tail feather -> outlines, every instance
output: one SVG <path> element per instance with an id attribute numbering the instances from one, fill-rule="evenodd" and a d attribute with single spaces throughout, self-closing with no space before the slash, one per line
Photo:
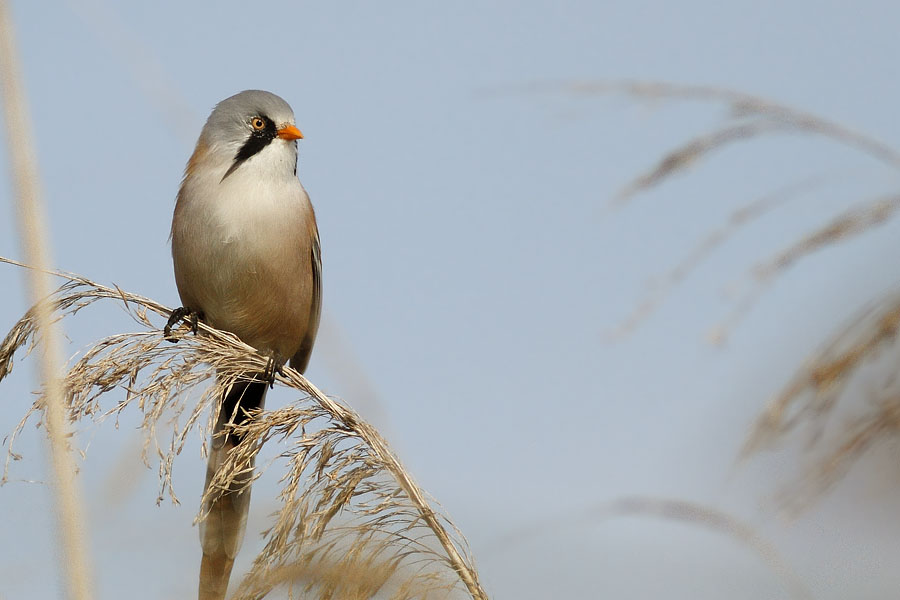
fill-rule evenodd
<path id="1" fill-rule="evenodd" d="M 221 600 L 225 598 L 234 560 L 243 541 L 250 504 L 250 487 L 246 485 L 252 475 L 253 464 L 252 459 L 249 469 L 235 479 L 228 491 L 207 501 L 207 517 L 200 523 L 200 535 L 203 552 L 199 588 L 199 600 Z M 234 384 L 224 397 L 219 416 L 212 436 L 204 492 L 208 489 L 214 476 L 226 459 L 229 452 L 239 444 L 242 439 L 237 435 L 223 430 L 230 424 L 239 425 L 248 419 L 247 411 L 263 407 L 268 386 L 264 381 L 242 381 Z"/>

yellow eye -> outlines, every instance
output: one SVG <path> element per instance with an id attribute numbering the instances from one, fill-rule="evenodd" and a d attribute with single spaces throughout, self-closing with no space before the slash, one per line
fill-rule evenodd
<path id="1" fill-rule="evenodd" d="M 266 124 L 264 119 L 260 117 L 255 117 L 251 119 L 250 123 L 253 129 L 258 131 L 264 129 Z"/>

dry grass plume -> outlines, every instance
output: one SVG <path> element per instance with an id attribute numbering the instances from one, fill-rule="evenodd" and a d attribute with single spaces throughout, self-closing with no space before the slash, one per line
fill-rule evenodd
<path id="1" fill-rule="evenodd" d="M 207 494 L 221 493 L 237 481 L 247 485 L 250 460 L 263 444 L 276 443 L 280 450 L 276 460 L 283 469 L 280 498 L 282 507 L 265 533 L 265 546 L 240 584 L 234 598 L 260 598 L 279 585 L 302 589 L 321 598 L 365 598 L 388 593 L 391 598 L 435 598 L 464 593 L 476 599 L 486 598 L 462 535 L 423 493 L 377 431 L 346 405 L 327 397 L 299 373 L 287 367 L 275 382 L 300 392 L 300 398 L 280 409 L 263 412 L 236 429 L 246 434 L 245 441 L 232 452 L 212 482 Z M 57 273 L 68 280 L 47 299 L 57 320 L 72 316 L 85 307 L 101 300 L 121 303 L 141 329 L 101 339 L 75 359 L 64 376 L 65 404 L 70 422 L 102 421 L 126 410 L 141 411 L 146 439 L 144 451 L 159 457 L 160 499 L 167 495 L 177 501 L 172 473 L 173 463 L 191 434 L 206 438 L 215 421 L 224 389 L 243 373 L 264 371 L 268 359 L 233 336 L 201 324 L 196 336 L 186 326 L 178 330 L 179 342 L 173 345 L 164 339 L 161 327 L 171 310 L 155 301 L 75 275 Z M 16 353 L 34 342 L 37 334 L 36 309 L 28 310 L 0 344 L 0 380 L 11 371 Z M 45 399 L 39 398 L 10 435 L 7 462 L 15 456 L 14 445 L 26 422 L 36 416 Z M 124 399 L 110 403 L 107 392 L 117 389 L 125 390 Z"/>

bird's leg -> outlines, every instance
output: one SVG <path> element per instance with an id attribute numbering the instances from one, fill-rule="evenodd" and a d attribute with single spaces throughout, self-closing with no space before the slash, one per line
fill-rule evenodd
<path id="1" fill-rule="evenodd" d="M 266 368 L 264 372 L 264 381 L 269 384 L 269 388 L 274 388 L 274 384 L 276 375 L 280 375 L 285 376 L 285 372 L 283 370 L 284 360 L 280 359 L 275 352 L 268 352 L 268 360 Z"/>
<path id="2" fill-rule="evenodd" d="M 172 343 L 177 343 L 178 339 L 171 336 L 172 328 L 182 320 L 186 320 L 190 326 L 191 332 L 196 335 L 198 330 L 199 321 L 203 319 L 203 315 L 201 311 L 195 311 L 187 307 L 182 306 L 173 310 L 163 330 L 165 339 Z"/>
<path id="3" fill-rule="evenodd" d="M 199 322 L 204 318 L 203 311 L 194 311 L 189 314 L 189 320 L 192 334 L 196 335 L 198 332 L 198 328 Z"/>

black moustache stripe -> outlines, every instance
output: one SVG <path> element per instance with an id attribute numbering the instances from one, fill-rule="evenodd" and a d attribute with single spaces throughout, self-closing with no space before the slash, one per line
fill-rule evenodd
<path id="1" fill-rule="evenodd" d="M 265 123 L 265 127 L 260 130 L 253 130 L 249 137 L 237 152 L 230 167 L 223 177 L 223 181 L 247 160 L 261 151 L 277 137 L 277 130 L 273 121 L 266 116 L 260 115 L 260 117 Z"/>

